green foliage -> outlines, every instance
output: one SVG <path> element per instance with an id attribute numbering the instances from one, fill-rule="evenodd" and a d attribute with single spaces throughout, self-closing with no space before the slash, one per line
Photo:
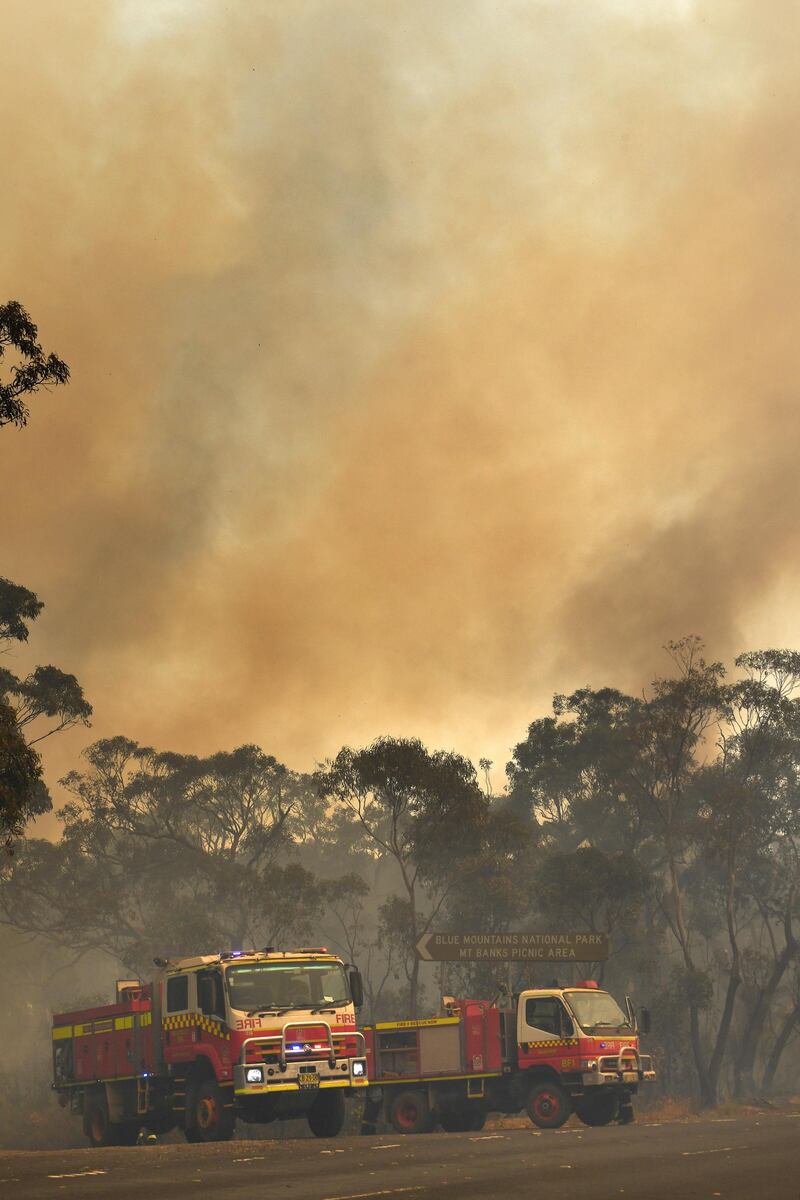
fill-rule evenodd
<path id="1" fill-rule="evenodd" d="M 11 301 L 0 306 L 0 362 L 10 349 L 18 361 L 11 367 L 6 383 L 0 379 L 0 427 L 12 423 L 21 427 L 27 423 L 28 409 L 24 399 L 40 388 L 64 384 L 69 380 L 69 367 L 54 353 L 46 354 L 39 343 L 37 327 L 19 302 Z"/>
<path id="2" fill-rule="evenodd" d="M 32 591 L 5 578 L 0 578 L 0 643 L 7 641 L 27 641 L 29 633 L 28 624 L 37 619 L 44 605 Z"/>
<path id="3" fill-rule="evenodd" d="M 48 810 L 50 803 L 42 781 L 42 770 L 38 755 L 26 743 L 19 730 L 13 710 L 0 700 L 0 839 L 5 845 L 6 851 L 11 851 L 14 839 L 20 837 L 26 824 L 31 818 Z"/>
<path id="4" fill-rule="evenodd" d="M 374 858 L 392 865 L 399 873 L 403 896 L 391 896 L 381 910 L 379 942 L 402 967 L 408 980 L 408 1014 L 415 1015 L 419 999 L 419 962 L 413 949 L 420 936 L 429 929 L 458 878 L 464 863 L 479 850 L 481 831 L 489 812 L 489 801 L 480 789 L 473 765 L 460 755 L 443 751 L 431 752 L 417 739 L 398 739 L 386 737 L 357 752 L 345 746 L 333 761 L 316 773 L 319 794 L 350 815 L 363 832 L 363 849 Z"/>
<path id="5" fill-rule="evenodd" d="M 0 695 L 15 709 L 17 724 L 20 731 L 42 717 L 55 722 L 46 730 L 29 739 L 31 745 L 77 724 L 89 725 L 92 711 L 75 676 L 64 672 L 52 665 L 38 666 L 24 679 L 19 679 L 7 670 L 0 668 Z"/>
<path id="6" fill-rule="evenodd" d="M 61 811 L 65 831 L 59 843 L 30 841 L 8 872 L 1 898 L 6 919 L 18 927 L 47 935 L 77 949 L 101 948 L 119 958 L 129 969 L 143 971 L 154 954 L 199 952 L 210 947 L 249 947 L 310 937 L 323 900 L 315 878 L 297 862 L 276 861 L 292 844 L 288 824 L 302 787 L 301 779 L 253 745 L 204 758 L 159 753 L 121 737 L 98 741 L 85 752 L 88 769 L 68 775 L 62 782 L 73 798 Z"/>
<path id="7" fill-rule="evenodd" d="M 637 923 L 650 883 L 648 875 L 634 856 L 624 852 L 609 854 L 592 847 L 580 847 L 573 852 L 552 852 L 545 856 L 535 875 L 537 904 L 542 914 L 552 927 L 604 932 L 611 936 L 618 931 L 633 930 Z"/>
<path id="8" fill-rule="evenodd" d="M 30 819 L 49 810 L 52 805 L 43 779 L 40 758 L 31 747 L 35 742 L 80 722 L 87 725 L 92 711 L 75 677 L 52 666 L 38 666 L 23 681 L 6 668 L 0 667 L 0 838 L 5 842 L 6 850 L 11 850 L 15 838 L 19 837 Z M 29 634 L 28 625 L 37 618 L 43 606 L 33 592 L 6 579 L 0 579 L 0 646 L 7 641 L 26 642 Z M 40 718 L 56 722 L 44 731 Z"/>

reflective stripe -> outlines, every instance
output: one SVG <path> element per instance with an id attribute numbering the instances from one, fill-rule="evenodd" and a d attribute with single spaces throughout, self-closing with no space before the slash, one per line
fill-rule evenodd
<path id="1" fill-rule="evenodd" d="M 54 1027 L 52 1030 L 52 1040 L 59 1040 L 73 1037 L 73 1028 L 71 1024 L 66 1026 Z"/>
<path id="2" fill-rule="evenodd" d="M 541 1048 L 574 1047 L 579 1045 L 579 1039 L 549 1039 L 541 1041 L 530 1041 L 523 1044 L 529 1049 L 536 1048 Z"/>
<path id="3" fill-rule="evenodd" d="M 118 1017 L 114 1019 L 114 1026 L 115 1030 L 133 1029 L 133 1016 L 126 1016 L 124 1017 Z"/>
<path id="4" fill-rule="evenodd" d="M 230 1030 L 219 1021 L 195 1012 L 166 1015 L 161 1022 L 164 1030 L 194 1029 L 198 1027 L 210 1034 L 229 1041 L 231 1036 Z"/>

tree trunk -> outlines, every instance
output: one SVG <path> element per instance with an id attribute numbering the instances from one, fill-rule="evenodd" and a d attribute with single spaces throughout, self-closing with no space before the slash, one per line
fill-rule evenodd
<path id="1" fill-rule="evenodd" d="M 793 928 L 792 919 L 796 890 L 794 884 L 790 889 L 783 918 L 785 945 L 774 963 L 766 984 L 759 992 L 756 1002 L 747 1020 L 735 1068 L 735 1093 L 738 1099 L 755 1095 L 756 1089 L 754 1076 L 756 1059 L 765 1024 L 776 994 L 788 967 L 797 952 L 798 947 Z"/>
<path id="2" fill-rule="evenodd" d="M 690 1027 L 690 1039 L 698 1081 L 701 1103 L 703 1107 L 714 1107 L 716 1096 L 712 1089 L 707 1067 L 700 1026 L 700 1010 L 695 1002 L 690 1001 L 689 1005 Z"/>
<path id="3" fill-rule="evenodd" d="M 420 961 L 416 951 L 416 945 L 419 935 L 416 905 L 416 891 L 413 880 L 409 879 L 404 866 L 402 872 L 409 898 L 411 922 L 411 934 L 413 946 L 411 972 L 409 978 L 409 1018 L 417 1017 Z"/>
<path id="4" fill-rule="evenodd" d="M 720 1022 L 714 1047 L 707 1074 L 708 1082 L 708 1100 L 703 1102 L 704 1107 L 712 1107 L 717 1104 L 720 1074 L 730 1031 L 735 1004 L 735 1000 L 740 981 L 738 960 L 735 960 L 728 983 L 724 1008 Z"/>
<path id="5" fill-rule="evenodd" d="M 419 984 L 419 960 L 415 954 L 413 961 L 409 984 L 409 1017 L 414 1019 L 417 1015 L 418 998 Z"/>
<path id="6" fill-rule="evenodd" d="M 756 1089 L 754 1071 L 759 1047 L 767 1017 L 778 989 L 792 956 L 792 951 L 786 946 L 773 966 L 768 981 L 758 994 L 757 1000 L 747 1020 L 735 1066 L 735 1095 L 741 1100 L 755 1095 Z"/>
<path id="7" fill-rule="evenodd" d="M 705 1107 L 713 1107 L 716 1101 L 716 1093 L 711 1084 L 700 1024 L 700 1010 L 696 1002 L 689 997 L 690 1040 L 699 1087 L 701 1104 Z M 688 931 L 685 922 L 677 868 L 674 856 L 670 853 L 669 864 L 674 923 L 673 931 L 679 943 L 687 972 L 694 973 L 696 969 L 690 952 Z"/>
<path id="8" fill-rule="evenodd" d="M 737 993 L 741 980 L 740 955 L 735 925 L 735 894 L 736 876 L 735 861 L 730 859 L 726 903 L 726 913 L 728 933 L 732 957 L 731 968 L 723 1011 L 718 1028 L 717 1035 L 708 1068 L 709 1108 L 717 1102 L 720 1075 L 731 1027 Z"/>
<path id="9" fill-rule="evenodd" d="M 762 1084 L 762 1089 L 767 1095 L 771 1092 L 782 1055 L 788 1043 L 795 1026 L 800 1023 L 800 1003 L 786 1015 L 786 1017 L 770 1054 L 764 1073 Z"/>

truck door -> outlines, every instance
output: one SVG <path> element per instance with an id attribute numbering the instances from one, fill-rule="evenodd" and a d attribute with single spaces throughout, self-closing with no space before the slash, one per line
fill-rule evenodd
<path id="1" fill-rule="evenodd" d="M 520 999 L 518 1022 L 518 1036 L 520 1057 L 551 1058 L 556 1054 L 560 1056 L 565 1043 L 574 1037 L 574 1024 L 559 996 L 527 996 L 523 993 Z"/>
<path id="2" fill-rule="evenodd" d="M 216 968 L 199 972 L 197 978 L 197 984 L 198 1006 L 201 1013 L 207 1017 L 217 1019 L 224 1024 L 226 1020 L 225 1005 L 221 974 Z"/>
<path id="3" fill-rule="evenodd" d="M 193 1039 L 196 1020 L 196 980 L 194 974 L 184 973 L 177 973 L 167 976 L 162 1014 L 162 1026 L 164 1033 L 164 1051 L 165 1059 L 169 1064 L 188 1061 L 194 1057 Z"/>

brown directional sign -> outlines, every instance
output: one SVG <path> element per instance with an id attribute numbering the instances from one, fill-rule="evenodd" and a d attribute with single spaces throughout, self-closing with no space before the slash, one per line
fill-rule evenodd
<path id="1" fill-rule="evenodd" d="M 517 932 L 513 933 L 429 933 L 420 938 L 416 946 L 417 955 L 421 960 L 438 962 L 449 961 L 460 962 L 497 961 L 588 962 L 606 960 L 609 952 L 607 935 L 585 932 Z"/>

